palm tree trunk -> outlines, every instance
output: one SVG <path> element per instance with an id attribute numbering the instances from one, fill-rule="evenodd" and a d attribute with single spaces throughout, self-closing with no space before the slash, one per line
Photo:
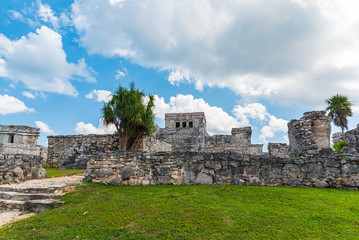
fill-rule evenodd
<path id="1" fill-rule="evenodd" d="M 345 134 L 344 131 L 344 127 L 341 127 L 342 133 L 342 137 L 345 142 L 346 142 Z"/>

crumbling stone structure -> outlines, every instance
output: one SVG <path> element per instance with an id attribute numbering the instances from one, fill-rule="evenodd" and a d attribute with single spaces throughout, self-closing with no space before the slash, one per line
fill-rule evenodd
<path id="1" fill-rule="evenodd" d="M 241 128 L 233 128 L 230 135 L 221 135 L 207 136 L 205 145 L 204 152 L 217 152 L 234 151 L 242 154 L 259 155 L 263 155 L 263 144 L 252 144 L 251 141 L 252 132 L 251 127 L 243 127 Z"/>
<path id="2" fill-rule="evenodd" d="M 47 158 L 47 148 L 42 146 L 37 146 L 37 142 L 39 135 L 39 128 L 29 127 L 30 126 L 8 125 L 0 125 L 0 153 L 7 154 L 26 154 L 31 155 L 40 156 L 45 159 Z"/>
<path id="3" fill-rule="evenodd" d="M 288 124 L 288 134 L 290 145 L 290 154 L 293 156 L 298 156 L 306 154 L 310 154 L 310 155 L 319 153 L 320 150 L 325 149 L 330 149 L 330 144 L 331 122 L 330 118 L 325 115 L 327 113 L 324 111 L 313 111 L 304 113 L 303 117 L 298 120 L 291 120 Z"/>
<path id="4" fill-rule="evenodd" d="M 17 183 L 27 180 L 33 179 L 37 179 L 46 177 L 46 171 L 41 167 L 47 157 L 47 147 L 37 147 L 37 141 L 39 134 L 39 128 L 25 126 L 11 125 L 0 125 L 0 184 Z"/>
<path id="5" fill-rule="evenodd" d="M 162 151 L 185 152 L 217 152 L 234 151 L 242 154 L 259 155 L 263 155 L 263 144 L 252 144 L 251 141 L 252 132 L 251 127 L 233 128 L 231 135 L 218 135 L 210 136 L 206 130 L 206 120 L 204 112 L 195 112 L 193 113 L 171 113 L 165 114 L 165 128 L 157 128 L 157 131 L 150 137 L 145 137 L 140 145 L 139 151 Z M 49 167 L 70 168 L 86 168 L 86 163 L 89 156 L 100 152 L 121 150 L 121 142 L 117 135 L 71 135 L 69 136 L 48 136 L 48 156 L 47 163 Z M 290 155 L 284 151 L 288 149 L 283 146 L 281 150 L 271 151 L 272 154 L 278 154 L 278 156 Z"/>
<path id="6" fill-rule="evenodd" d="M 67 169 L 86 169 L 87 160 L 90 155 L 94 155 L 100 152 L 111 151 L 115 151 L 121 149 L 121 144 L 122 142 L 118 135 L 114 134 L 102 135 L 97 135 L 92 134 L 88 135 L 48 136 L 48 151 L 47 166 L 51 167 Z M 171 144 L 157 139 L 151 136 L 143 138 L 139 145 L 140 146 L 139 151 L 171 151 Z"/>
<path id="7" fill-rule="evenodd" d="M 0 125 L 0 144 L 12 143 L 13 144 L 20 144 L 24 146 L 36 146 L 39 134 L 39 128 L 29 127 L 30 126 L 9 125 Z"/>
<path id="8" fill-rule="evenodd" d="M 289 146 L 287 144 L 283 143 L 268 143 L 268 151 L 269 155 L 283 158 L 288 157 L 289 157 Z"/>
<path id="9" fill-rule="evenodd" d="M 294 158 L 283 158 L 266 155 L 248 155 L 235 152 L 211 153 L 189 152 L 165 152 L 159 153 L 137 152 L 114 152 L 108 151 L 89 156 L 89 158 L 85 180 L 107 184 L 122 185 L 191 184 L 224 184 L 247 185 L 284 186 L 309 187 L 327 187 L 359 189 L 359 155 L 345 155 L 331 154 L 311 155 Z"/>
<path id="10" fill-rule="evenodd" d="M 46 172 L 44 168 L 42 168 L 42 164 L 44 163 L 44 159 L 38 155 L 14 154 L 0 154 L 0 184 L 4 184 L 17 183 L 33 179 L 41 179 L 46 177 Z"/>

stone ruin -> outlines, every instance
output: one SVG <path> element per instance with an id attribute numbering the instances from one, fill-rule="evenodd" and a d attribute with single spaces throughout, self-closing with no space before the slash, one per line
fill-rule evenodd
<path id="1" fill-rule="evenodd" d="M 251 127 L 233 128 L 230 135 L 215 135 L 211 136 L 207 133 L 206 126 L 206 120 L 204 112 L 194 112 L 192 113 L 169 113 L 165 114 L 165 128 L 158 128 L 152 136 L 144 138 L 140 145 L 139 151 L 159 152 L 159 151 L 182 152 L 220 152 L 233 151 L 241 154 L 258 155 L 268 154 L 263 152 L 263 144 L 252 144 L 251 141 L 252 132 Z M 49 167 L 68 168 L 86 168 L 87 160 L 90 156 L 105 151 L 115 151 L 121 149 L 121 141 L 116 134 L 106 135 L 92 135 L 48 136 L 48 154 L 47 163 Z M 288 156 L 288 146 L 285 144 L 269 144 L 269 153 L 275 156 Z"/>
<path id="2" fill-rule="evenodd" d="M 319 150 L 330 148 L 330 119 L 326 116 L 324 111 L 305 112 L 303 117 L 298 120 L 293 120 L 288 123 L 289 146 L 284 143 L 268 143 L 268 153 L 263 152 L 263 144 L 251 144 L 252 131 L 251 127 L 232 128 L 231 135 L 215 135 L 211 136 L 207 133 L 206 118 L 204 112 L 182 113 L 169 113 L 165 114 L 165 127 L 161 128 L 157 127 L 157 131 L 150 137 L 145 137 L 140 145 L 139 151 L 145 151 L 156 152 L 160 151 L 183 152 L 223 152 L 232 151 L 240 154 L 257 155 L 267 155 L 280 157 L 299 156 L 307 154 L 311 155 L 319 153 Z M 115 133 L 114 135 L 86 135 L 52 136 L 48 136 L 49 154 L 47 162 L 50 167 L 71 168 L 86 168 L 86 163 L 89 156 L 102 151 L 113 151 L 121 149 L 121 141 Z"/>
<path id="3" fill-rule="evenodd" d="M 318 154 L 321 150 L 330 149 L 331 119 L 327 116 L 325 111 L 313 111 L 304 113 L 303 117 L 298 120 L 291 120 L 288 124 L 288 131 L 290 155 L 293 156 L 309 155 Z"/>
<path id="4" fill-rule="evenodd" d="M 26 126 L 16 125 L 0 125 L 0 153 L 9 154 L 24 154 L 31 155 L 40 156 L 45 159 L 47 159 L 47 148 L 43 146 L 38 146 L 37 141 L 40 133 L 38 128 Z"/>
<path id="5" fill-rule="evenodd" d="M 334 154 L 330 148 L 330 119 L 326 117 L 324 111 L 306 112 L 300 120 L 293 120 L 288 123 L 289 146 L 283 143 L 268 143 L 268 153 L 263 153 L 259 148 L 251 143 L 251 128 L 234 128 L 231 135 L 219 135 L 209 136 L 205 130 L 204 114 L 175 114 L 167 115 L 166 128 L 158 131 L 160 137 L 167 140 L 175 146 L 172 152 L 139 152 L 108 151 L 89 156 L 85 180 L 107 184 L 122 185 L 191 184 L 224 184 L 276 186 L 315 187 L 327 187 L 359 189 L 359 154 Z M 350 145 L 358 148 L 359 128 L 346 133 Z M 187 150 L 181 152 L 181 146 L 185 146 Z M 258 150 L 250 152 L 251 147 Z M 193 122 L 202 123 L 194 126 Z M 180 138 L 176 138 L 177 134 L 181 134 Z M 191 121 L 191 127 L 187 127 Z"/>
<path id="6" fill-rule="evenodd" d="M 87 164 L 87 159 L 92 155 L 107 151 L 115 151 L 121 149 L 121 140 L 117 134 L 113 134 L 99 135 L 91 134 L 89 135 L 67 135 L 63 136 L 59 135 L 55 136 L 48 136 L 48 151 L 47 166 L 52 167 L 66 169 L 85 169 Z M 142 139 L 139 145 L 140 145 L 139 151 L 171 151 L 171 144 L 151 136 Z"/>
<path id="7" fill-rule="evenodd" d="M 44 178 L 46 175 L 46 171 L 42 168 L 42 164 L 47 160 L 47 147 L 37 147 L 37 141 L 39 134 L 39 128 L 25 126 L 11 125 L 0 125 L 0 184 L 9 183 L 16 183 L 27 180 L 33 179 Z"/>
<path id="8" fill-rule="evenodd" d="M 204 112 L 195 112 L 193 113 L 169 113 L 165 114 L 165 128 L 159 128 L 154 135 L 158 139 L 171 143 L 172 147 L 172 151 L 197 151 L 202 152 L 204 148 L 205 142 L 205 138 L 207 134 L 206 127 L 206 120 Z"/>

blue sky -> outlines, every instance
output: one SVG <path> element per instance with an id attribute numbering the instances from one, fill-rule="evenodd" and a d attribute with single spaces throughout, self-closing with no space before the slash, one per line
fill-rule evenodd
<path id="1" fill-rule="evenodd" d="M 163 127 L 164 112 L 181 112 L 202 111 L 206 113 L 209 134 L 230 133 L 232 127 L 253 126 L 253 143 L 286 142 L 286 122 L 301 117 L 304 111 L 325 109 L 324 99 L 338 93 L 345 94 L 353 101 L 355 116 L 349 119 L 349 128 L 354 128 L 358 122 L 359 80 L 359 17 L 355 10 L 359 8 L 357 1 L 321 0 L 280 0 L 256 1 L 232 0 L 224 1 L 212 0 L 184 1 L 166 0 L 114 0 L 36 1 L 1 0 L 0 8 L 0 124 L 17 124 L 41 127 L 41 135 L 38 144 L 47 145 L 47 135 L 61 134 L 110 133 L 113 129 L 105 128 L 100 122 L 100 109 L 110 93 L 120 85 L 127 87 L 132 82 L 147 94 L 155 94 L 157 123 Z M 339 129 L 334 127 L 332 133 Z"/>

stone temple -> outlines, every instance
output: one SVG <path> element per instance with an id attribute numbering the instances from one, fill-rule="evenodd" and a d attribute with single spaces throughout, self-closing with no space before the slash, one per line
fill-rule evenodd
<path id="1" fill-rule="evenodd" d="M 17 125 L 0 125 L 0 153 L 9 154 L 20 154 L 37 155 L 41 155 L 45 160 L 47 157 L 47 150 L 45 147 L 41 147 L 37 146 L 37 142 L 39 135 L 39 128 Z"/>
<path id="2" fill-rule="evenodd" d="M 26 180 L 44 178 L 46 175 L 46 171 L 42 168 L 42 164 L 47 160 L 47 147 L 37 146 L 37 142 L 39 135 L 39 128 L 29 127 L 30 126 L 8 125 L 0 125 L 0 184 L 9 183 L 18 183 Z"/>

